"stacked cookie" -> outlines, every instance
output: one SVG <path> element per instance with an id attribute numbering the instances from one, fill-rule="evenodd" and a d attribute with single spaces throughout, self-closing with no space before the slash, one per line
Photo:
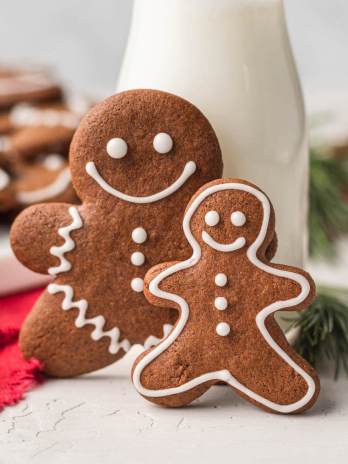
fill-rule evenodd
<path id="1" fill-rule="evenodd" d="M 87 104 L 81 102 L 77 104 L 65 98 L 62 87 L 56 83 L 48 73 L 42 70 L 3 68 L 0 72 L 0 215 L 3 216 L 21 209 L 26 206 L 40 202 L 63 201 L 76 202 L 77 198 L 71 185 L 67 159 L 70 142 L 81 117 L 87 109 Z"/>

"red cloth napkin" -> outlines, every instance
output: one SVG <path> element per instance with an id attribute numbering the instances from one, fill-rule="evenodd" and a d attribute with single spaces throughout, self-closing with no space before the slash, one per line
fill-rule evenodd
<path id="1" fill-rule="evenodd" d="M 5 297 L 0 298 L 0 412 L 5 406 L 14 404 L 21 399 L 26 391 L 43 380 L 41 373 L 41 366 L 39 361 L 34 359 L 28 361 L 24 360 L 18 346 L 18 339 L 19 331 L 23 321 L 42 291 L 41 289 Z"/>

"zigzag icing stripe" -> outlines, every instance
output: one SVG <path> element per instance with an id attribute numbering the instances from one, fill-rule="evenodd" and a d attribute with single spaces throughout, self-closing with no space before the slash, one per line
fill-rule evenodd
<path id="1" fill-rule="evenodd" d="M 104 337 L 110 337 L 110 342 L 108 350 L 111 354 L 115 354 L 122 348 L 126 353 L 131 348 L 131 344 L 129 340 L 125 339 L 120 342 L 120 330 L 116 326 L 107 331 L 103 331 L 106 321 L 102 314 L 88 319 L 86 315 L 88 308 L 88 302 L 84 299 L 73 301 L 74 291 L 70 285 L 64 285 L 52 283 L 48 285 L 47 289 L 50 294 L 64 293 L 64 298 L 60 307 L 65 311 L 67 311 L 74 308 L 80 310 L 75 320 L 75 327 L 81 328 L 87 325 L 93 325 L 94 329 L 91 333 L 92 340 L 97 341 Z M 69 212 L 73 220 L 72 223 L 59 229 L 58 233 L 65 241 L 63 245 L 51 247 L 50 252 L 53 256 L 57 257 L 60 261 L 59 266 L 48 268 L 48 273 L 54 276 L 71 270 L 72 266 L 64 254 L 75 249 L 75 243 L 70 235 L 72 231 L 80 229 L 83 225 L 82 220 L 76 207 L 70 207 Z M 144 347 L 146 349 L 158 344 L 162 340 L 152 335 L 145 340 Z M 171 332 L 173 327 L 171 324 L 163 324 L 163 339 Z"/>
<path id="2" fill-rule="evenodd" d="M 51 267 L 47 270 L 49 274 L 55 276 L 60 273 L 66 272 L 70 270 L 72 266 L 70 262 L 65 258 L 64 254 L 71 251 L 75 248 L 75 243 L 71 237 L 70 238 L 70 233 L 73 231 L 81 228 L 83 224 L 80 216 L 76 207 L 70 207 L 69 212 L 73 220 L 73 222 L 67 226 L 63 227 L 58 230 L 58 234 L 65 240 L 64 244 L 60 246 L 53 246 L 50 248 L 50 252 L 53 256 L 57 257 L 60 261 L 60 265 L 55 267 Z"/>
<path id="3" fill-rule="evenodd" d="M 116 326 L 108 331 L 104 331 L 103 328 L 106 322 L 104 317 L 100 315 L 92 318 L 86 318 L 86 314 L 88 307 L 88 302 L 84 299 L 73 301 L 74 292 L 72 287 L 68 285 L 50 284 L 47 291 L 51 294 L 55 294 L 61 292 L 65 294 L 61 307 L 65 311 L 75 308 L 79 310 L 79 314 L 75 320 L 75 326 L 80 329 L 86 325 L 92 325 L 95 327 L 91 334 L 91 338 L 95 341 L 97 341 L 104 337 L 110 337 L 109 353 L 116 354 L 120 348 L 127 352 L 131 346 L 130 342 L 126 339 L 119 343 L 120 331 Z"/>

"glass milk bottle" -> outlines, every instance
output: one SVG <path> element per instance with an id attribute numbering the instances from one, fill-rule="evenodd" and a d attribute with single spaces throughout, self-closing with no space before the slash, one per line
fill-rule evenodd
<path id="1" fill-rule="evenodd" d="M 282 0 L 135 0 L 131 29 L 117 90 L 136 88 L 155 88 L 172 92 L 190 100 L 204 112 L 217 132 L 224 156 L 224 177 L 242 177 L 254 182 L 266 191 L 273 203 L 276 211 L 279 248 L 276 259 L 287 264 L 302 265 L 305 256 L 307 223 L 308 173 L 308 157 L 305 116 L 302 94 L 288 36 Z"/>

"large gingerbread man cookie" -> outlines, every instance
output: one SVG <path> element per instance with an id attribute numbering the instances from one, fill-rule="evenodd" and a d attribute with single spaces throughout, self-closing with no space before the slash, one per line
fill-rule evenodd
<path id="1" fill-rule="evenodd" d="M 186 205 L 194 192 L 207 181 L 221 176 L 222 170 L 221 152 L 215 133 L 207 120 L 198 109 L 183 99 L 163 92 L 150 90 L 133 90 L 115 95 L 94 107 L 83 120 L 74 137 L 70 152 L 70 165 L 73 184 L 82 202 L 81 206 L 58 204 L 32 206 L 23 212 L 14 223 L 11 234 L 12 246 L 19 260 L 32 270 L 52 275 L 54 280 L 40 298 L 23 326 L 20 336 L 20 346 L 26 358 L 34 357 L 42 361 L 48 374 L 56 376 L 71 376 L 95 370 L 115 361 L 125 354 L 134 342 L 150 346 L 163 338 L 175 321 L 177 312 L 168 310 L 160 311 L 148 303 L 143 294 L 143 278 L 150 267 L 166 259 L 185 259 L 191 251 L 181 230 L 181 222 Z"/>
<path id="2" fill-rule="evenodd" d="M 174 407 L 188 404 L 201 395 L 214 384 L 223 382 L 231 386 L 239 395 L 265 410 L 281 413 L 293 413 L 303 411 L 312 406 L 319 392 L 319 381 L 315 372 L 289 345 L 274 318 L 274 314 L 280 310 L 304 310 L 315 296 L 315 286 L 309 275 L 300 269 L 270 262 L 266 252 L 273 239 L 275 221 L 273 209 L 266 195 L 255 186 L 242 180 L 226 179 L 211 182 L 197 192 L 188 205 L 183 222 L 183 230 L 191 248 L 191 257 L 187 260 L 157 265 L 148 272 L 145 281 L 147 298 L 152 304 L 179 309 L 180 316 L 174 328 L 168 336 L 154 348 L 140 356 L 134 364 L 132 376 L 136 388 L 144 397 L 156 403 Z"/>

